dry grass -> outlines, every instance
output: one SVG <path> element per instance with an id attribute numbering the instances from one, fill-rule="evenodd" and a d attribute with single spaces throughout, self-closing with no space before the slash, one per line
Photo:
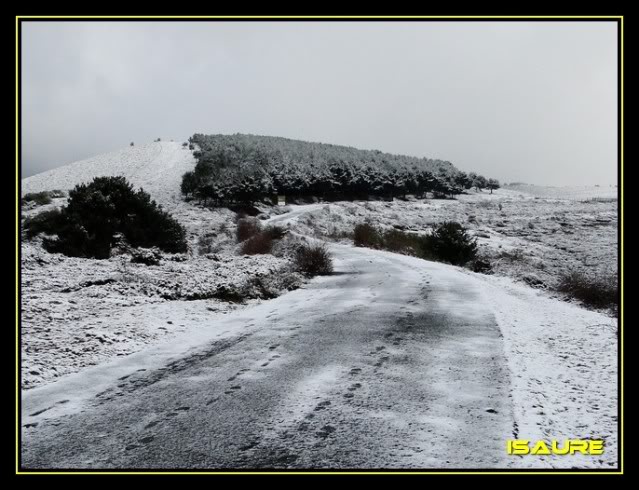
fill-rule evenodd
<path id="1" fill-rule="evenodd" d="M 579 301 L 584 305 L 596 308 L 617 310 L 619 301 L 619 293 L 617 275 L 609 275 L 596 277 L 573 271 L 562 276 L 557 286 L 557 290 Z"/>
<path id="2" fill-rule="evenodd" d="M 261 232 L 261 227 L 260 222 L 253 218 L 240 218 L 237 223 L 236 234 L 236 238 L 238 243 L 246 240 L 256 235 Z"/>
<path id="3" fill-rule="evenodd" d="M 265 232 L 260 232 L 243 241 L 241 248 L 241 253 L 245 255 L 268 254 L 272 252 L 273 243 L 273 239 L 269 233 Z"/>

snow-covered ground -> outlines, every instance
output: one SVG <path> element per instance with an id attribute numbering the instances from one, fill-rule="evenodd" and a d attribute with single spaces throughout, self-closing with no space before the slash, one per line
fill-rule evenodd
<path id="1" fill-rule="evenodd" d="M 130 354 L 162 338 L 173 336 L 183 331 L 189 324 L 200 323 L 205 326 L 212 312 L 227 312 L 253 304 L 265 295 L 264 289 L 273 296 L 299 285 L 301 278 L 288 271 L 288 260 L 270 255 L 258 256 L 235 256 L 226 254 L 192 257 L 183 261 L 164 260 L 160 265 L 152 266 L 129 263 L 130 256 L 115 257 L 106 261 L 65 257 L 59 254 L 48 254 L 35 244 L 23 244 L 22 271 L 22 365 L 23 387 L 30 388 L 114 357 Z M 223 301 L 226 293 L 239 293 L 248 300 L 242 303 Z"/>
<path id="2" fill-rule="evenodd" d="M 618 188 L 616 185 L 598 186 L 542 186 L 527 184 L 509 184 L 504 186 L 505 189 L 516 191 L 535 197 L 552 199 L 573 200 L 617 200 L 618 194 Z"/>
<path id="3" fill-rule="evenodd" d="M 484 282 L 482 289 L 484 300 L 494 313 L 504 338 L 504 348 L 511 375 L 511 390 L 516 426 L 512 437 L 533 440 L 600 439 L 605 441 L 606 451 L 601 457 L 586 456 L 542 458 L 521 457 L 511 465 L 519 467 L 539 467 L 541 463 L 553 467 L 615 467 L 617 463 L 618 353 L 617 319 L 557 300 L 543 291 L 538 291 L 504 277 L 484 276 L 467 272 Z"/>
<path id="4" fill-rule="evenodd" d="M 578 199 L 539 198 L 522 192 L 500 189 L 491 194 L 487 192 L 473 192 L 453 200 L 422 200 L 383 202 L 339 202 L 316 206 L 298 222 L 302 232 L 329 237 L 351 232 L 356 223 L 368 222 L 385 229 L 396 228 L 417 233 L 426 233 L 432 226 L 447 220 L 459 221 L 477 238 L 481 254 L 490 260 L 496 274 L 512 277 L 534 286 L 544 288 L 554 286 L 561 274 L 571 271 L 579 271 L 597 276 L 617 273 L 617 203 L 615 199 L 593 200 L 599 189 L 593 187 L 590 196 Z"/>
<path id="5" fill-rule="evenodd" d="M 615 465 L 617 437 L 617 320 L 608 314 L 590 311 L 555 297 L 545 286 L 554 286 L 559 275 L 573 269 L 597 275 L 617 272 L 617 215 L 616 188 L 550 189 L 523 186 L 489 192 L 471 193 L 452 200 L 323 203 L 266 210 L 272 217 L 267 222 L 290 227 L 296 234 L 328 238 L 351 232 L 355 224 L 368 221 L 384 228 L 397 228 L 422 234 L 443 220 L 460 221 L 477 237 L 481 252 L 493 262 L 495 276 L 478 275 L 463 269 L 406 257 L 394 261 L 418 273 L 422 263 L 436 292 L 438 275 L 482 292 L 477 308 L 491 311 L 503 337 L 503 348 L 509 375 L 514 427 L 511 436 L 528 439 L 604 438 L 607 452 L 600 458 L 515 458 L 507 463 L 517 467 L 609 467 Z M 247 297 L 259 298 L 265 285 L 274 295 L 299 286 L 301 278 L 291 273 L 283 256 L 240 256 L 233 238 L 234 214 L 226 209 L 210 210 L 182 201 L 179 191 L 180 177 L 195 164 L 192 154 L 179 143 L 165 142 L 133 147 L 73 164 L 22 180 L 22 193 L 56 189 L 67 190 L 100 175 L 125 175 L 134 185 L 143 187 L 187 228 L 191 251 L 183 256 L 165 256 L 159 266 L 134 265 L 120 255 L 107 260 L 77 259 L 46 253 L 36 241 L 22 243 L 22 387 L 56 391 L 54 380 L 82 380 L 82 373 L 101 373 L 101 366 L 125 364 L 143 358 L 150 345 L 175 353 L 170 344 L 189 346 L 215 338 L 241 335 L 243 315 L 264 310 L 267 304 L 257 298 L 240 305 L 214 298 L 223 290 L 255 291 Z M 322 278 L 311 283 L 318 293 L 304 291 L 305 301 L 316 301 L 322 310 Z M 56 199 L 53 204 L 24 210 L 27 216 L 64 203 L 64 199 Z M 385 253 L 360 249 L 357 256 L 370 254 L 371 265 Z M 211 236 L 206 251 L 198 250 L 201 237 Z M 291 305 L 284 300 L 276 315 L 284 316 Z M 472 311 L 474 303 L 463 304 L 464 310 Z"/>
<path id="6" fill-rule="evenodd" d="M 191 152 L 176 142 L 156 142 L 101 155 L 27 178 L 22 181 L 22 194 L 55 189 L 66 190 L 99 176 L 123 175 L 133 184 L 144 189 L 186 227 L 190 246 L 190 254 L 166 256 L 157 267 L 131 263 L 128 255 L 116 256 L 106 260 L 82 259 L 47 253 L 38 240 L 22 242 L 22 346 L 22 387 L 32 388 L 116 357 L 128 355 L 160 340 L 173 337 L 195 322 L 203 322 L 214 312 L 228 312 L 254 304 L 262 298 L 276 295 L 299 286 L 302 277 L 290 271 L 289 260 L 271 255 L 241 256 L 234 238 L 234 213 L 227 209 L 211 210 L 184 202 L 179 189 L 182 175 L 196 164 Z M 49 205 L 24 207 L 23 216 L 28 217 L 66 203 L 66 198 L 57 198 Z M 243 303 L 222 301 L 225 292 L 240 293 L 248 300 Z M 199 240 L 208 237 L 206 250 L 200 250 Z"/>
<path id="7" fill-rule="evenodd" d="M 314 280 L 307 287 L 254 307 L 224 315 L 197 318 L 173 340 L 26 392 L 23 397 L 25 454 L 29 467 L 278 467 L 501 468 L 608 468 L 616 466 L 616 337 L 613 319 L 548 297 L 546 293 L 513 283 L 507 278 L 481 276 L 460 268 L 381 251 L 332 244 L 338 275 Z M 531 439 L 604 438 L 607 450 L 602 456 L 506 457 L 505 442 L 509 438 Z M 184 313 L 178 305 L 170 314 L 177 319 Z M 290 223 L 302 217 L 297 209 Z M 100 438 L 84 438 L 87 431 Z"/>

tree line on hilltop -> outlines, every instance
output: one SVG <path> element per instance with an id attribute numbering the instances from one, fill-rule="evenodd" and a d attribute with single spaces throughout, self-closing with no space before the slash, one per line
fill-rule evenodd
<path id="1" fill-rule="evenodd" d="M 375 150 L 361 150 L 349 147 L 254 135 L 212 135 L 196 134 L 188 140 L 197 162 L 195 169 L 184 174 L 180 189 L 185 196 L 216 205 L 253 202 L 260 200 L 273 200 L 277 194 L 293 199 L 303 199 L 313 197 L 330 200 L 404 197 L 408 194 L 421 196 L 428 192 L 441 196 L 451 196 L 472 188 L 493 190 L 499 187 L 498 181 L 475 174 L 459 171 L 450 162 L 385 153 Z"/>

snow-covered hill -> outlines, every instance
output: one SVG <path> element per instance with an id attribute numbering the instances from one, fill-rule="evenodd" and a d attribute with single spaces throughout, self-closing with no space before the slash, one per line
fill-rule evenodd
<path id="1" fill-rule="evenodd" d="M 180 196 L 180 185 L 183 174 L 195 167 L 195 161 L 191 151 L 178 142 L 155 142 L 137 146 L 129 147 L 72 163 L 26 178 L 22 180 L 22 194 L 58 189 L 68 190 L 81 183 L 90 181 L 97 176 L 125 176 L 134 186 L 144 188 L 157 201 L 164 203 L 178 200 Z"/>

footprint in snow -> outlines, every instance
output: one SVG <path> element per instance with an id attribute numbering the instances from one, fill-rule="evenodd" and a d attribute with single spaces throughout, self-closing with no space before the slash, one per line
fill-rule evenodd
<path id="1" fill-rule="evenodd" d="M 316 434 L 317 436 L 323 439 L 327 438 L 330 434 L 336 431 L 336 428 L 330 425 L 324 425 Z"/>
<path id="2" fill-rule="evenodd" d="M 324 410 L 329 406 L 331 405 L 331 402 L 327 400 L 327 401 L 320 402 L 314 409 L 315 412 L 319 411 Z"/>

